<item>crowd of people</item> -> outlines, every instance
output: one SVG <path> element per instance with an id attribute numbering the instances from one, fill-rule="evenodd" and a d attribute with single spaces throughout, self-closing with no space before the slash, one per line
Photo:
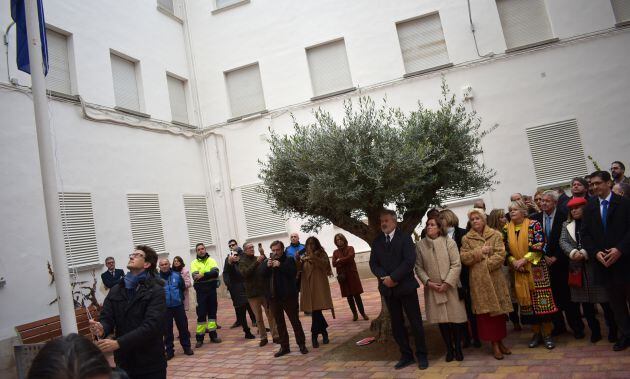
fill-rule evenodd
<path id="1" fill-rule="evenodd" d="M 555 348 L 554 337 L 571 330 L 576 339 L 585 338 L 585 318 L 593 344 L 602 339 L 602 329 L 597 317 L 599 303 L 607 328 L 607 338 L 615 352 L 630 347 L 630 318 L 627 305 L 630 299 L 630 185 L 622 162 L 613 162 L 610 172 L 600 171 L 571 180 L 571 197 L 560 190 L 541 190 L 530 196 L 514 193 L 506 210 L 496 208 L 487 213 L 484 202 L 478 199 L 467 213 L 467 227 L 462 229 L 458 218 L 450 209 L 430 209 L 421 237 L 416 241 L 397 226 L 397 213 L 385 209 L 380 216 L 381 232 L 371 245 L 369 265 L 390 315 L 392 332 L 402 356 L 394 369 L 400 369 L 417 362 L 419 369 L 426 369 L 429 364 L 417 289 L 422 285 L 427 323 L 437 323 L 446 348 L 445 361 L 464 360 L 463 348 L 489 342 L 494 359 L 502 359 L 512 351 L 504 344 L 509 320 L 516 331 L 529 324 L 533 333 L 528 347 Z M 108 291 L 98 321 L 89 321 L 95 342 L 84 348 L 86 338 L 73 335 L 48 343 L 34 361 L 29 378 L 54 377 L 49 369 L 66 361 L 66 371 L 82 371 L 79 359 L 93 362 L 94 377 L 166 378 L 167 361 L 174 357 L 173 320 L 177 328 L 183 353 L 193 355 L 187 316 L 191 286 L 196 294 L 195 348 L 202 348 L 207 333 L 211 343 L 221 343 L 217 318 L 217 290 L 221 283 L 220 267 L 199 242 L 189 272 L 182 258 L 160 259 L 150 246 L 138 245 L 130 255 L 126 273 L 116 268 L 113 257 L 106 258 L 107 271 L 100 276 Z M 269 257 L 260 243 L 257 256 L 252 241 L 239 247 L 236 240 L 229 240 L 230 253 L 223 265 L 223 282 L 229 291 L 236 318 L 232 328 L 242 327 L 245 339 L 255 339 L 248 325 L 247 314 L 258 333 L 260 348 L 268 344 L 268 332 L 279 349 L 273 354 L 276 358 L 291 352 L 285 314 L 290 321 L 300 353 L 307 354 L 306 337 L 299 316 L 300 310 L 311 317 L 311 347 L 329 343 L 328 324 L 323 312 L 329 310 L 335 316 L 329 281 L 334 269 L 342 296 L 346 298 L 354 320 L 368 320 L 361 297 L 363 289 L 355 261 L 355 252 L 343 234 L 335 234 L 332 261 L 317 237 L 311 236 L 302 244 L 297 233 L 291 233 L 288 247 L 278 240 L 271 243 Z M 117 369 L 113 373 L 98 355 L 113 351 Z M 74 356 L 56 360 L 49 356 L 70 348 Z M 409 345 L 408 324 L 415 340 L 415 354 Z"/>

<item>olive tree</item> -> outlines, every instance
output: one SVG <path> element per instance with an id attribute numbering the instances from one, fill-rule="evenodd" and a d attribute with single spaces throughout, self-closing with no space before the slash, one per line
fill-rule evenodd
<path id="1" fill-rule="evenodd" d="M 407 112 L 389 106 L 385 100 L 379 107 L 370 97 L 344 101 L 344 118 L 338 121 L 328 112 L 320 108 L 314 111 L 314 123 L 300 124 L 293 118 L 294 134 L 280 135 L 272 131 L 269 138 L 270 150 L 266 160 L 260 162 L 261 170 L 259 176 L 263 183 L 261 189 L 281 214 L 305 219 L 302 229 L 306 232 L 318 231 L 325 224 L 334 224 L 371 244 L 380 232 L 379 215 L 384 208 L 395 208 L 399 215 L 399 227 L 405 232 L 412 233 L 430 206 L 440 204 L 448 196 L 460 196 L 489 190 L 493 184 L 494 171 L 486 167 L 479 158 L 482 152 L 481 139 L 487 132 L 481 131 L 481 121 L 451 94 L 443 81 L 441 98 L 436 109 L 429 109 L 418 102 L 417 109 Z M 372 323 L 382 341 L 389 333 L 389 325 L 383 322 L 388 316 L 383 309 L 380 316 Z"/>

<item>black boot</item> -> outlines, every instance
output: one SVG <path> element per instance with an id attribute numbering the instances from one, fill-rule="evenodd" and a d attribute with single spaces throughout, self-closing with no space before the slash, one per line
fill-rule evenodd
<path id="1" fill-rule="evenodd" d="M 353 321 L 357 321 L 358 319 L 358 315 L 355 303 L 353 296 L 348 296 L 347 299 L 349 306 L 353 315 Z"/>
<path id="2" fill-rule="evenodd" d="M 245 338 L 248 339 L 254 339 L 256 338 L 251 332 L 249 328 L 245 330 Z"/>
<path id="3" fill-rule="evenodd" d="M 327 344 L 329 343 L 329 339 L 327 331 L 323 331 L 325 332 L 322 332 L 323 342 L 323 344 Z"/>
<path id="4" fill-rule="evenodd" d="M 461 344 L 463 332 L 463 324 L 457 324 L 451 323 L 451 330 L 453 331 L 454 351 L 454 357 L 456 361 L 463 361 L 464 357 L 463 358 L 462 344 Z"/>
<path id="5" fill-rule="evenodd" d="M 198 348 L 199 348 L 203 345 L 204 337 L 205 334 L 197 334 L 196 337 L 196 343 L 195 347 Z"/>
<path id="6" fill-rule="evenodd" d="M 454 351 L 451 334 L 450 327 L 448 323 L 439 323 L 439 329 L 446 346 L 446 351 L 445 362 L 451 362 L 454 357 Z"/>
<path id="7" fill-rule="evenodd" d="M 369 318 L 366 314 L 364 308 L 361 296 L 359 295 L 358 295 L 354 297 L 356 302 L 359 313 L 361 314 L 364 320 L 369 320 Z"/>
<path id="8" fill-rule="evenodd" d="M 313 348 L 317 348 L 319 347 L 318 338 L 318 334 L 313 334 L 312 337 L 312 344 Z"/>

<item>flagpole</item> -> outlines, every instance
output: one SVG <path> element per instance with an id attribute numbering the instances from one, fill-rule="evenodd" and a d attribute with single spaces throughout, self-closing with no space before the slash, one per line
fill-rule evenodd
<path id="1" fill-rule="evenodd" d="M 56 178 L 55 159 L 52 147 L 53 143 L 48 114 L 48 107 L 46 95 L 46 86 L 43 69 L 43 60 L 41 47 L 37 0 L 25 0 L 26 19 L 28 40 L 28 52 L 30 65 L 37 140 L 38 144 L 40 168 L 42 180 L 47 225 L 56 290 L 58 297 L 58 304 L 62 331 L 63 335 L 78 332 L 71 289 L 70 277 L 65 254 L 65 247 L 62 236 L 62 227 Z"/>

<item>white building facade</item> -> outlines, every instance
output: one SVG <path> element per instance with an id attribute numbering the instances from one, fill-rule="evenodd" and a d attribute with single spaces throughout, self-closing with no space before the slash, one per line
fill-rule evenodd
<path id="1" fill-rule="evenodd" d="M 442 75 L 457 96 L 469 92 L 465 105 L 482 117 L 483 129 L 496 128 L 483 139 L 483 161 L 497 172 L 495 191 L 449 202 L 465 225 L 464 216 L 473 199 L 484 198 L 488 208 L 505 208 L 510 192 L 533 193 L 536 188 L 563 184 L 594 169 L 587 156 L 592 156 L 605 170 L 613 159 L 630 164 L 630 106 L 630 0 L 593 0 L 321 1 L 208 0 L 76 1 L 46 0 L 45 7 L 51 69 L 48 76 L 49 116 L 54 136 L 58 187 L 63 196 L 67 257 L 78 279 L 92 282 L 92 273 L 101 274 L 105 257 L 113 256 L 122 268 L 134 244 L 147 243 L 171 258 L 179 254 L 189 263 L 195 242 L 207 243 L 212 255 L 223 264 L 229 238 L 268 245 L 274 239 L 288 240 L 288 232 L 299 230 L 300 220 L 279 218 L 256 190 L 260 160 L 266 157 L 268 128 L 280 133 L 292 133 L 291 114 L 300 122 L 312 122 L 312 111 L 320 106 L 341 120 L 344 100 L 366 95 L 410 111 L 419 101 L 431 108 L 438 103 Z M 5 305 L 0 310 L 0 335 L 3 367 L 10 368 L 15 326 L 58 314 L 46 261 L 50 259 L 29 77 L 15 68 L 15 26 L 11 26 L 8 0 L 0 0 L 0 28 L 5 35 L 0 68 L 0 161 L 2 184 L 0 191 L 0 302 Z M 340 229 L 330 226 L 318 235 L 329 253 L 333 252 L 332 236 Z M 352 236 L 357 251 L 369 252 L 368 244 Z M 103 300 L 99 277 L 97 299 Z"/>

